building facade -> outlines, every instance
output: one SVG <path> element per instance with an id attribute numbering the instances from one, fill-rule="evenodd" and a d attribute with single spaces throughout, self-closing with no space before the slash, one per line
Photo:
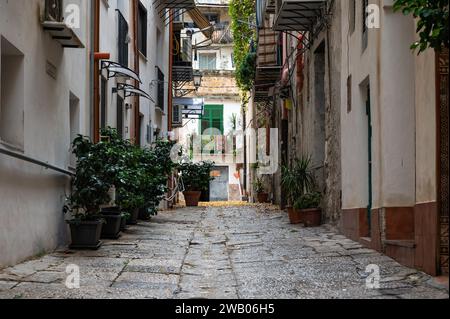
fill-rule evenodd
<path id="1" fill-rule="evenodd" d="M 220 201 L 226 201 L 231 200 L 238 201 L 242 199 L 240 173 L 240 167 L 242 163 L 233 151 L 237 145 L 238 138 L 234 136 L 234 132 L 238 131 L 242 125 L 240 95 L 234 78 L 233 47 L 233 40 L 230 29 L 229 1 L 219 1 L 197 2 L 198 11 L 208 20 L 211 32 L 205 35 L 189 14 L 185 14 L 183 21 L 186 29 L 192 32 L 193 58 L 193 70 L 202 76 L 202 84 L 195 92 L 191 92 L 184 98 L 178 99 L 181 104 L 187 99 L 195 99 L 203 106 L 203 114 L 201 118 L 186 118 L 177 125 L 177 136 L 188 149 L 194 138 L 201 139 L 201 149 L 193 155 L 195 160 L 211 160 L 215 162 L 216 166 L 213 173 L 216 177 L 211 183 L 209 193 L 204 196 L 203 200 Z"/>
<path id="2" fill-rule="evenodd" d="M 280 72 L 268 80 L 257 75 L 256 85 L 261 78 L 267 81 L 267 87 L 255 86 L 253 107 L 258 108 L 257 99 L 273 98 L 271 113 L 274 127 L 279 129 L 279 162 L 283 165 L 291 165 L 293 159 L 303 156 L 311 156 L 319 189 L 324 195 L 322 205 L 324 220 L 338 226 L 345 235 L 370 247 L 383 252 L 406 265 L 421 269 L 431 274 L 448 273 L 448 123 L 448 52 L 436 52 L 429 50 L 419 55 L 410 50 L 410 46 L 417 38 L 414 18 L 393 11 L 393 1 L 302 1 L 303 6 L 296 6 L 296 1 L 257 1 L 257 8 L 272 30 L 280 32 L 275 46 L 283 52 Z M 280 171 L 268 177 L 268 183 L 272 185 L 274 202 L 282 205 L 286 203 L 280 185 Z M 261 40 L 258 46 L 258 60 L 262 59 Z"/>

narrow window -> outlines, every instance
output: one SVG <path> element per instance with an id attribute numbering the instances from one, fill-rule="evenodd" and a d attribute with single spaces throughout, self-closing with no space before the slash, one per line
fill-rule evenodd
<path id="1" fill-rule="evenodd" d="M 157 105 L 156 105 L 160 110 L 164 111 L 165 109 L 165 96 L 164 92 L 165 82 L 165 76 L 163 72 L 157 67 L 158 84 L 157 89 L 158 90 L 157 94 L 158 98 L 157 101 Z"/>
<path id="2" fill-rule="evenodd" d="M 356 0 L 350 0 L 349 3 L 349 33 L 352 34 L 355 30 L 355 24 L 356 16 L 355 18 L 356 12 Z"/>
<path id="3" fill-rule="evenodd" d="M 0 142 L 19 150 L 23 150 L 24 144 L 24 57 L 23 53 L 3 37 L 1 37 L 0 50 L 1 50 L 0 61 L 0 70 L 1 74 L 0 79 Z"/>
<path id="4" fill-rule="evenodd" d="M 368 0 L 363 0 L 362 3 L 362 26 L 363 46 L 363 51 L 367 48 L 368 42 L 368 34 L 367 21 L 368 15 L 367 11 L 368 5 Z"/>
<path id="5" fill-rule="evenodd" d="M 117 131 L 120 137 L 121 136 L 123 139 L 124 135 L 124 101 L 122 97 L 118 96 L 117 97 Z"/>
<path id="6" fill-rule="evenodd" d="M 139 1 L 138 16 L 138 48 L 141 54 L 146 57 L 147 55 L 147 11 L 143 4 Z"/>
<path id="7" fill-rule="evenodd" d="M 352 110 L 352 76 L 350 75 L 347 80 L 347 113 L 350 113 Z"/>
<path id="8" fill-rule="evenodd" d="M 79 98 L 72 93 L 70 93 L 69 103 L 70 125 L 70 144 L 71 144 L 80 132 L 80 119 L 79 121 L 80 115 L 80 102 Z M 76 165 L 76 156 L 72 153 L 72 149 L 70 152 L 70 164 L 69 162 L 70 167 L 75 167 Z"/>
<path id="9" fill-rule="evenodd" d="M 108 87 L 107 83 L 108 83 L 106 78 L 102 76 L 101 81 L 101 115 L 100 113 L 101 119 L 101 128 L 106 128 L 107 124 L 107 87 Z"/>
<path id="10" fill-rule="evenodd" d="M 123 16 L 120 11 L 117 11 L 119 16 L 118 45 L 119 60 L 118 62 L 122 65 L 126 67 L 128 67 L 128 46 L 129 40 L 128 38 L 129 28 L 128 24 L 126 20 Z"/>

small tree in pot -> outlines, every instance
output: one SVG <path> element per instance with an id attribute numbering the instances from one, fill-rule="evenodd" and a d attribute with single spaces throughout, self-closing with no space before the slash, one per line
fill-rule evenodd
<path id="1" fill-rule="evenodd" d="M 253 183 L 253 187 L 256 194 L 258 203 L 267 203 L 269 198 L 269 195 L 265 190 L 263 179 L 261 177 L 257 177 L 254 181 Z"/>
<path id="2" fill-rule="evenodd" d="M 297 224 L 302 222 L 302 213 L 299 209 L 295 209 L 294 204 L 298 198 L 303 196 L 306 193 L 313 189 L 315 184 L 314 179 L 314 175 L 311 169 L 311 157 L 302 157 L 299 159 L 295 159 L 292 168 L 286 167 L 282 167 L 282 178 L 281 183 L 283 190 L 286 194 L 289 204 L 288 211 L 291 224 Z"/>
<path id="3" fill-rule="evenodd" d="M 194 207 L 198 206 L 200 199 L 202 191 L 207 190 L 209 186 L 210 181 L 214 179 L 211 175 L 211 171 L 215 164 L 207 161 L 208 162 L 200 162 L 196 163 L 190 162 L 185 162 L 179 165 L 179 169 L 182 174 L 183 181 L 185 188 L 183 194 L 185 198 L 186 204 L 189 207 Z"/>
<path id="4" fill-rule="evenodd" d="M 303 195 L 295 202 L 295 208 L 301 211 L 302 215 L 302 220 L 306 227 L 316 227 L 321 225 L 322 219 L 322 212 L 319 207 L 322 199 L 322 194 L 319 192 L 311 192 Z"/>
<path id="5" fill-rule="evenodd" d="M 111 200 L 109 193 L 111 186 L 109 182 L 104 180 L 104 161 L 105 145 L 101 144 L 94 144 L 87 138 L 80 135 L 73 141 L 73 152 L 77 157 L 77 165 L 75 177 L 72 181 L 72 192 L 64 209 L 66 213 L 71 213 L 73 218 L 68 221 L 69 226 L 70 225 L 72 242 L 71 248 L 78 249 L 97 249 L 101 246 L 100 237 L 104 220 L 101 214 L 101 206 L 107 203 Z"/>

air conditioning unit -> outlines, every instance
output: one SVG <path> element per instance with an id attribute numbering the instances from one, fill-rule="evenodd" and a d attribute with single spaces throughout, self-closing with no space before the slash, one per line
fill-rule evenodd
<path id="1" fill-rule="evenodd" d="M 179 105 L 175 105 L 174 103 L 173 107 L 172 118 L 172 124 L 174 127 L 178 127 L 182 126 L 183 118 L 182 107 Z"/>
<path id="2" fill-rule="evenodd" d="M 63 22 L 63 0 L 45 0 L 45 11 L 44 15 L 45 17 L 45 21 L 62 22 Z"/>

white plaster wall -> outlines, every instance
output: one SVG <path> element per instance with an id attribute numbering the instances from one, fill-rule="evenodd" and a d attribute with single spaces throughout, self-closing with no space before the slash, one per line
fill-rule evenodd
<path id="1" fill-rule="evenodd" d="M 89 114 L 89 57 L 88 49 L 64 49 L 43 30 L 40 24 L 40 6 L 45 2 L 38 0 L 18 0 L 14 1 L 0 0 L 0 34 L 20 50 L 24 55 L 24 154 L 63 168 L 68 168 L 70 160 L 69 101 L 71 92 L 80 99 L 80 133 L 89 134 L 90 129 Z M 31 256 L 54 249 L 68 240 L 62 209 L 69 182 L 67 177 L 24 162 L 0 154 L 0 268 L 17 263 Z M 64 2 L 78 4 L 81 9 L 81 30 L 76 30 L 85 46 L 89 48 L 89 2 L 82 0 L 72 0 Z M 46 73 L 46 64 L 47 60 L 56 66 L 56 81 Z M 8 147 L 0 143 L 0 148 Z"/>
<path id="2" fill-rule="evenodd" d="M 381 203 L 378 204 L 384 207 L 398 207 L 413 206 L 415 202 L 415 109 L 414 105 L 415 91 L 414 53 L 409 49 L 414 40 L 414 24 L 412 18 L 398 13 L 393 13 L 392 7 L 384 6 L 381 34 L 381 67 L 380 72 L 381 82 L 381 125 L 378 129 L 381 133 L 382 145 L 380 151 L 382 155 L 381 173 L 382 177 L 381 190 Z"/>

